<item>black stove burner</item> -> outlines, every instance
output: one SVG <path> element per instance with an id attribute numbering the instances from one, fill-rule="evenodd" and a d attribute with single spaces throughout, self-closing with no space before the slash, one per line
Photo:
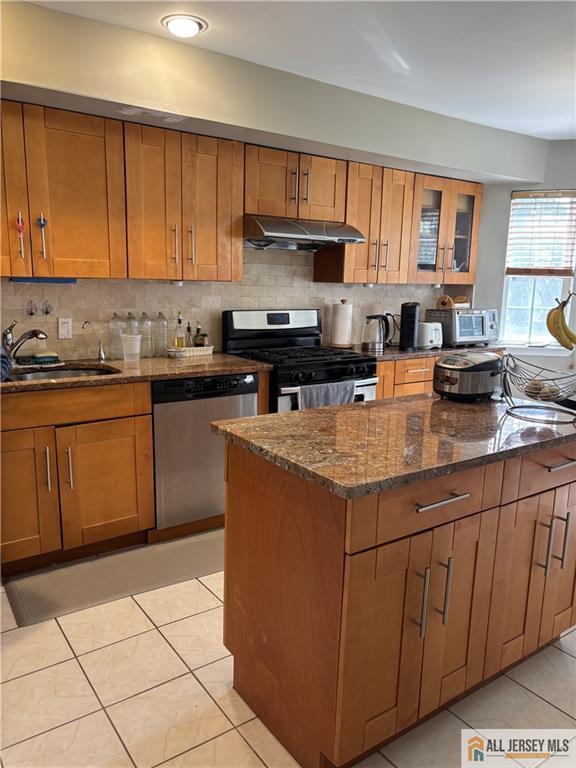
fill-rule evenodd
<path id="1" fill-rule="evenodd" d="M 301 346 L 299 347 L 286 347 L 251 350 L 242 354 L 247 357 L 276 365 L 290 365 L 302 363 L 327 363 L 344 361 L 349 362 L 359 362 L 365 359 L 372 359 L 362 353 L 355 352 L 351 350 L 342 350 L 317 346 Z"/>

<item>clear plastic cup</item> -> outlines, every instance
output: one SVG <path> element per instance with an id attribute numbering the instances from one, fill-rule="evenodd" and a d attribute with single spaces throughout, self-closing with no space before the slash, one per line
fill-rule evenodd
<path id="1" fill-rule="evenodd" d="M 142 335 L 138 333 L 137 334 L 127 333 L 122 333 L 121 338 L 123 358 L 125 362 L 134 362 L 139 360 L 140 358 Z"/>

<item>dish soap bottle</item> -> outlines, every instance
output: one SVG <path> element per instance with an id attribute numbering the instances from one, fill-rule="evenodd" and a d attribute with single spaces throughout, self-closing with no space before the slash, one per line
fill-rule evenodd
<path id="1" fill-rule="evenodd" d="M 199 321 L 196 321 L 196 332 L 193 338 L 193 347 L 200 347 L 204 346 L 203 336 L 202 331 L 201 325 Z"/>
<path id="2" fill-rule="evenodd" d="M 177 316 L 177 322 L 174 334 L 174 347 L 181 348 L 185 347 L 186 338 L 185 335 L 185 331 L 183 325 L 182 315 L 180 311 L 178 311 Z"/>

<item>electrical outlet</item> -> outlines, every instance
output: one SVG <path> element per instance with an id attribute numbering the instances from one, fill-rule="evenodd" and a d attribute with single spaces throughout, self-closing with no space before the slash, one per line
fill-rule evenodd
<path id="1" fill-rule="evenodd" d="M 58 339 L 72 339 L 72 318 L 58 318 Z"/>

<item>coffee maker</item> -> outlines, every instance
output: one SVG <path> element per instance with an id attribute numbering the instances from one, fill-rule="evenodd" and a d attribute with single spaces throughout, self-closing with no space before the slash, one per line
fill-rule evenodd
<path id="1" fill-rule="evenodd" d="M 420 306 L 418 302 L 406 302 L 401 305 L 399 350 L 409 352 L 417 351 L 418 346 L 418 331 Z"/>

